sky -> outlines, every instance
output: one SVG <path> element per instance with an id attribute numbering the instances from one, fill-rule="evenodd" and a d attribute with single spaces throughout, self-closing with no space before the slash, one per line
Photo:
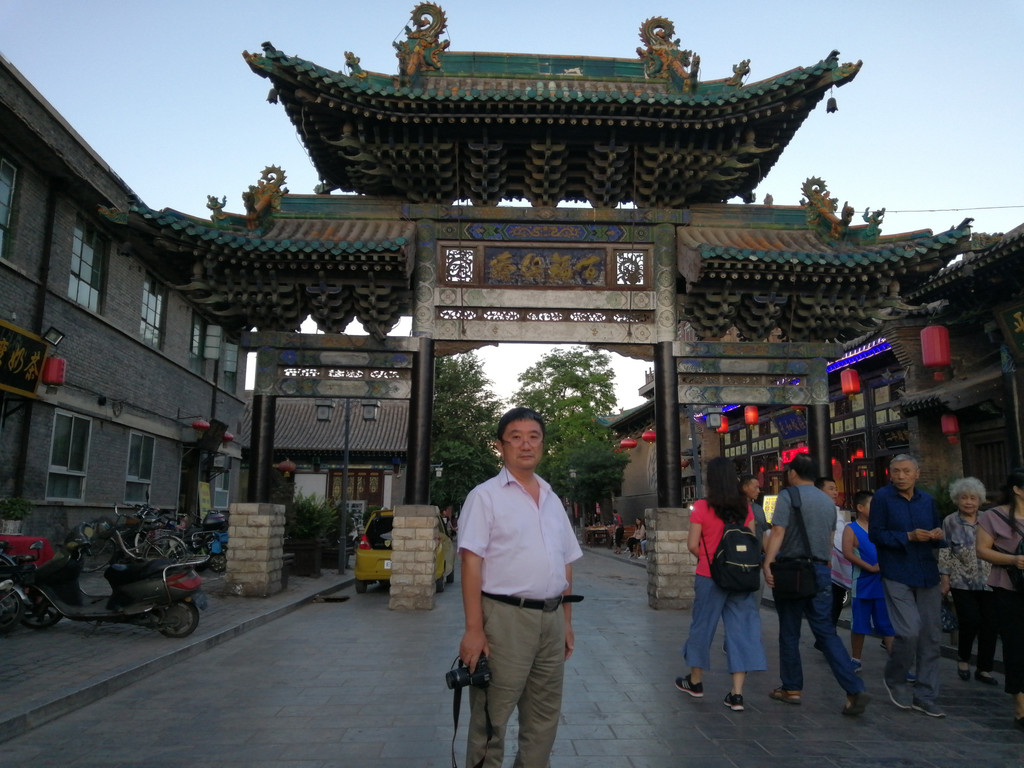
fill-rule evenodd
<path id="1" fill-rule="evenodd" d="M 975 232 L 1006 232 L 1024 222 L 1024 79 L 1018 75 L 1020 42 L 1024 37 L 1024 4 L 1016 0 L 990 0 L 974 5 L 946 0 L 869 0 L 821 5 L 784 0 L 582 2 L 541 0 L 440 0 L 447 16 L 450 50 L 636 58 L 639 26 L 650 16 L 672 19 L 682 47 L 700 53 L 703 79 L 724 79 L 743 58 L 752 60 L 748 83 L 772 77 L 795 67 L 813 65 L 837 48 L 840 62 L 864 61 L 856 80 L 834 92 L 839 112 L 828 114 L 820 103 L 756 192 L 759 203 L 769 193 L 777 204 L 798 204 L 806 177 L 824 178 L 832 196 L 858 210 L 886 208 L 883 235 L 925 229 L 944 231 L 973 216 Z M 19 70 L 147 205 L 206 217 L 206 195 L 228 196 L 227 211 L 242 212 L 241 194 L 268 164 L 283 167 L 292 193 L 311 193 L 319 179 L 281 106 L 266 102 L 270 82 L 252 73 L 241 57 L 269 40 L 278 49 L 330 69 L 344 70 L 344 51 L 354 51 L 365 70 L 396 74 L 394 40 L 403 40 L 415 0 L 238 0 L 152 2 L 144 0 L 0 0 L 0 53 Z M 481 351 L 496 393 L 507 398 L 518 385 L 517 376 L 549 349 L 538 345 L 518 345 Z M 615 357 L 619 406 L 634 407 L 650 363 Z"/>

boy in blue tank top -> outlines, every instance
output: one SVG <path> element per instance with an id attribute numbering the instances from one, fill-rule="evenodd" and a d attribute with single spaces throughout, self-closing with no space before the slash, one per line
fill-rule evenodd
<path id="1" fill-rule="evenodd" d="M 873 493 L 866 491 L 861 491 L 854 495 L 854 521 L 848 524 L 843 532 L 843 556 L 853 564 L 851 644 L 851 656 L 858 672 L 861 666 L 861 657 L 866 635 L 873 634 L 881 635 L 886 652 L 891 652 L 894 630 L 888 615 L 875 544 L 869 540 L 867 529 Z"/>

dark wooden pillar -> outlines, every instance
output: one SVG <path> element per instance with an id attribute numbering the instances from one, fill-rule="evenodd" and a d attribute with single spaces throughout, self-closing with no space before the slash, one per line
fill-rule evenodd
<path id="1" fill-rule="evenodd" d="M 271 479 L 276 412 L 276 396 L 254 394 L 252 398 L 252 408 L 249 459 L 249 470 L 247 496 L 250 503 L 270 503 Z"/>
<path id="2" fill-rule="evenodd" d="M 680 440 L 678 392 L 672 341 L 663 341 L 656 344 L 654 360 L 655 382 L 656 459 L 657 463 L 657 497 L 659 507 L 680 507 L 682 503 L 680 461 Z"/>
<path id="3" fill-rule="evenodd" d="M 830 429 L 829 416 L 829 409 L 827 404 L 815 404 L 808 407 L 808 446 L 810 453 L 816 464 L 816 472 L 818 477 L 831 477 Z"/>
<path id="4" fill-rule="evenodd" d="M 409 471 L 405 492 L 405 504 L 424 505 L 429 503 L 429 485 L 432 411 L 434 382 L 434 339 L 425 336 L 418 339 L 418 349 L 412 371 L 412 387 L 410 400 L 408 434 L 408 465 Z"/>

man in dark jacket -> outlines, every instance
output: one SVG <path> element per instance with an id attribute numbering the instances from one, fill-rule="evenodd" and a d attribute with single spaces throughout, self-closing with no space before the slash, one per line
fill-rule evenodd
<path id="1" fill-rule="evenodd" d="M 890 484 L 878 490 L 870 503 L 869 538 L 876 545 L 888 612 L 895 630 L 893 649 L 885 668 L 883 681 L 892 703 L 903 709 L 913 709 L 933 717 L 945 717 L 936 704 L 939 691 L 939 663 L 941 644 L 941 591 L 936 551 L 945 545 L 938 511 L 933 497 L 915 488 L 920 472 L 917 460 L 905 453 L 892 458 L 889 466 Z M 916 680 L 907 676 L 916 671 Z"/>

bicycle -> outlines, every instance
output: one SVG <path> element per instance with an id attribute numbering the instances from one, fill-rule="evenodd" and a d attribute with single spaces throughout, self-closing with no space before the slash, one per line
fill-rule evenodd
<path id="1" fill-rule="evenodd" d="M 112 562 L 119 559 L 131 561 L 158 559 L 180 562 L 190 557 L 189 546 L 172 532 L 173 522 L 161 511 L 146 504 L 130 505 L 127 512 L 115 505 L 114 511 L 115 521 L 103 520 L 97 522 L 94 541 L 85 559 L 84 571 L 93 572 L 103 569 Z"/>

